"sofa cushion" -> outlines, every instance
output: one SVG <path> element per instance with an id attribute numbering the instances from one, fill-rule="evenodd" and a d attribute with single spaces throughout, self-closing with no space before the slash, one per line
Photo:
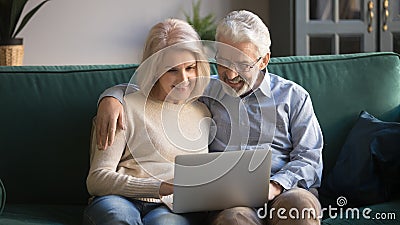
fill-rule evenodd
<path id="1" fill-rule="evenodd" d="M 399 149 L 400 143 L 400 123 L 394 122 L 382 122 L 366 112 L 362 111 L 357 122 L 347 137 L 335 166 L 324 180 L 324 184 L 320 191 L 324 194 L 337 197 L 342 196 L 346 197 L 348 201 L 348 206 L 359 206 L 377 203 L 387 201 L 396 191 L 395 187 L 399 185 L 398 176 L 400 173 L 400 153 Z"/>
<path id="2" fill-rule="evenodd" d="M 0 224 L 25 225 L 31 225 L 46 224 L 50 225 L 73 224 L 81 224 L 84 206 L 70 205 L 54 205 L 32 204 L 7 204 L 3 213 L 0 217 Z"/>

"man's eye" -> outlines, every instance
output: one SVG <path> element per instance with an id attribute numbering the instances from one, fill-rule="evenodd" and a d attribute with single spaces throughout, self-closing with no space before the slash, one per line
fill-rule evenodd
<path id="1" fill-rule="evenodd" d="M 237 64 L 239 68 L 244 70 L 249 68 L 250 66 L 248 64 L 240 63 L 238 64 Z"/>

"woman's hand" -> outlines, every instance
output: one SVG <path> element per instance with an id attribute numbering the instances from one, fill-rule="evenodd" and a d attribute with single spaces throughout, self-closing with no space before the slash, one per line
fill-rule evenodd
<path id="1" fill-rule="evenodd" d="M 168 183 L 166 182 L 162 182 L 160 186 L 159 193 L 161 196 L 165 196 L 173 194 L 173 184 L 168 182 Z"/>
<path id="2" fill-rule="evenodd" d="M 97 145 L 98 149 L 103 150 L 107 149 L 108 146 L 112 145 L 117 127 L 118 125 L 118 129 L 124 129 L 124 110 L 122 105 L 116 98 L 112 97 L 105 97 L 100 101 L 96 117 L 96 133 Z"/>

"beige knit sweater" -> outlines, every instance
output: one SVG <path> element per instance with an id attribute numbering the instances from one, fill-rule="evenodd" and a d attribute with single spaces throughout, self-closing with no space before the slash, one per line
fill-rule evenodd
<path id="1" fill-rule="evenodd" d="M 98 150 L 96 146 L 96 137 L 92 134 L 90 169 L 87 179 L 87 186 L 89 193 L 93 196 L 99 196 L 115 194 L 151 202 L 159 202 L 159 189 L 161 182 L 173 179 L 174 159 L 176 155 L 185 154 L 204 153 L 208 151 L 208 140 L 210 121 L 210 113 L 205 105 L 197 101 L 185 104 L 176 104 L 148 99 L 139 91 L 125 96 L 125 101 L 126 129 L 116 133 L 114 143 L 105 150 Z"/>

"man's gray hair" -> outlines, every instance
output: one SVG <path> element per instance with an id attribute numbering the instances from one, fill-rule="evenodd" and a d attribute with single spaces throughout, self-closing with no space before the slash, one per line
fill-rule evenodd
<path id="1" fill-rule="evenodd" d="M 224 38 L 231 40 L 235 43 L 242 42 L 251 42 L 258 48 L 258 52 L 260 56 L 264 56 L 268 53 L 270 53 L 271 40 L 269 31 L 267 27 L 261 19 L 255 14 L 249 11 L 243 10 L 237 11 L 232 11 L 220 21 L 217 27 L 216 32 L 216 40 L 219 41 Z"/>

